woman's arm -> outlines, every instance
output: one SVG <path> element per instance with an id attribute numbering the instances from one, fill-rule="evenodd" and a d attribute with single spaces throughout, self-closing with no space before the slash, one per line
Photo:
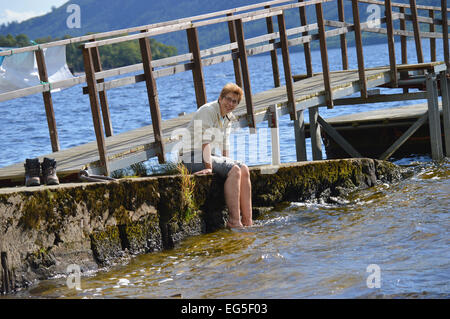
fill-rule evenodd
<path id="1" fill-rule="evenodd" d="M 207 144 L 202 144 L 203 161 L 207 169 L 212 169 L 211 151 L 211 148 L 209 143 Z"/>
<path id="2" fill-rule="evenodd" d="M 195 173 L 193 174 L 196 175 L 211 174 L 212 172 L 212 167 L 211 152 L 211 148 L 209 143 L 207 144 L 202 144 L 203 161 L 205 165 L 205 169 L 202 170 Z"/>

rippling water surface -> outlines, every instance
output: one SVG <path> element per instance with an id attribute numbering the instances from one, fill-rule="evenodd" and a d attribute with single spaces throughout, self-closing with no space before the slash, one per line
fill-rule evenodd
<path id="1" fill-rule="evenodd" d="M 450 161 L 439 163 L 423 163 L 414 166 L 414 177 L 393 185 L 384 184 L 350 194 L 339 206 L 322 203 L 291 203 L 267 213 L 256 220 L 255 226 L 242 230 L 222 230 L 212 233 L 189 238 L 171 250 L 143 255 L 130 260 L 126 265 L 119 265 L 81 278 L 81 290 L 68 289 L 65 278 L 44 281 L 30 289 L 19 293 L 19 297 L 71 298 L 243 298 L 450 298 L 450 254 L 449 249 L 450 215 Z M 374 273 L 368 265 L 375 265 L 379 268 L 380 288 L 369 288 L 367 282 L 376 283 L 368 277 Z"/>

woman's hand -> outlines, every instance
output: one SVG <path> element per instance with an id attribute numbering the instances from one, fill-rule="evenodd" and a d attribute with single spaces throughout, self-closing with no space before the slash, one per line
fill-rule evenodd
<path id="1" fill-rule="evenodd" d="M 200 171 L 194 173 L 193 175 L 203 175 L 212 174 L 212 170 L 211 168 L 207 168 L 205 169 L 204 169 Z"/>

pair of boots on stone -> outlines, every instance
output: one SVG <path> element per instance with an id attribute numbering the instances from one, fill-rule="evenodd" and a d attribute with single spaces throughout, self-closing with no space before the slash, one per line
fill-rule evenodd
<path id="1" fill-rule="evenodd" d="M 25 165 L 25 186 L 39 186 L 41 183 L 41 170 L 42 172 L 42 180 L 44 184 L 49 185 L 59 185 L 59 180 L 56 174 L 56 162 L 54 159 L 44 158 L 43 162 L 39 164 L 39 158 L 33 159 L 26 159 Z"/>

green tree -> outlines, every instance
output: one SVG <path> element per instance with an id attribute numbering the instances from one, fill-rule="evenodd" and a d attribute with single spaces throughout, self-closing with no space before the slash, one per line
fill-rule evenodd
<path id="1" fill-rule="evenodd" d="M 22 47 L 29 46 L 30 44 L 30 40 L 27 35 L 23 34 L 20 34 L 15 37 L 16 42 L 16 46 L 18 47 Z"/>
<path id="2" fill-rule="evenodd" d="M 135 41 L 129 41 L 111 45 L 103 46 L 99 49 L 103 69 L 107 69 L 135 64 L 142 62 L 139 43 L 136 39 Z M 66 45 L 66 60 L 69 67 L 73 72 L 82 72 L 84 69 L 84 63 L 80 47 L 81 43 L 75 43 Z M 151 38 L 150 43 L 152 54 L 152 59 L 158 59 L 178 54 L 177 53 L 177 49 L 172 46 L 167 46 Z M 10 33 L 6 36 L 0 35 L 0 47 L 22 47 L 32 45 L 27 35 L 23 34 L 18 35 L 14 38 Z M 58 40 L 60 39 L 53 39 L 49 36 L 47 37 L 34 39 L 36 43 L 41 44 Z M 72 38 L 67 35 L 62 38 L 67 39 Z"/>
<path id="3" fill-rule="evenodd" d="M 111 45 L 103 46 L 99 48 L 100 56 L 103 69 L 108 69 L 127 65 L 136 64 L 141 62 L 141 56 L 139 42 L 137 41 L 129 41 Z M 66 60 L 69 67 L 73 72 L 82 72 L 84 69 L 84 63 L 80 46 L 83 43 L 66 44 Z M 152 39 L 150 41 L 153 59 L 158 59 L 178 54 L 177 53 L 177 49 L 171 46 L 167 46 Z M 35 39 L 36 43 L 42 43 L 54 41 L 59 39 L 51 39 L 51 37 Z M 72 38 L 67 35 L 62 38 L 67 39 Z"/>
<path id="4" fill-rule="evenodd" d="M 10 34 L 9 33 L 6 37 L 4 36 L 0 36 L 0 46 L 7 47 L 16 47 L 16 39 Z"/>

